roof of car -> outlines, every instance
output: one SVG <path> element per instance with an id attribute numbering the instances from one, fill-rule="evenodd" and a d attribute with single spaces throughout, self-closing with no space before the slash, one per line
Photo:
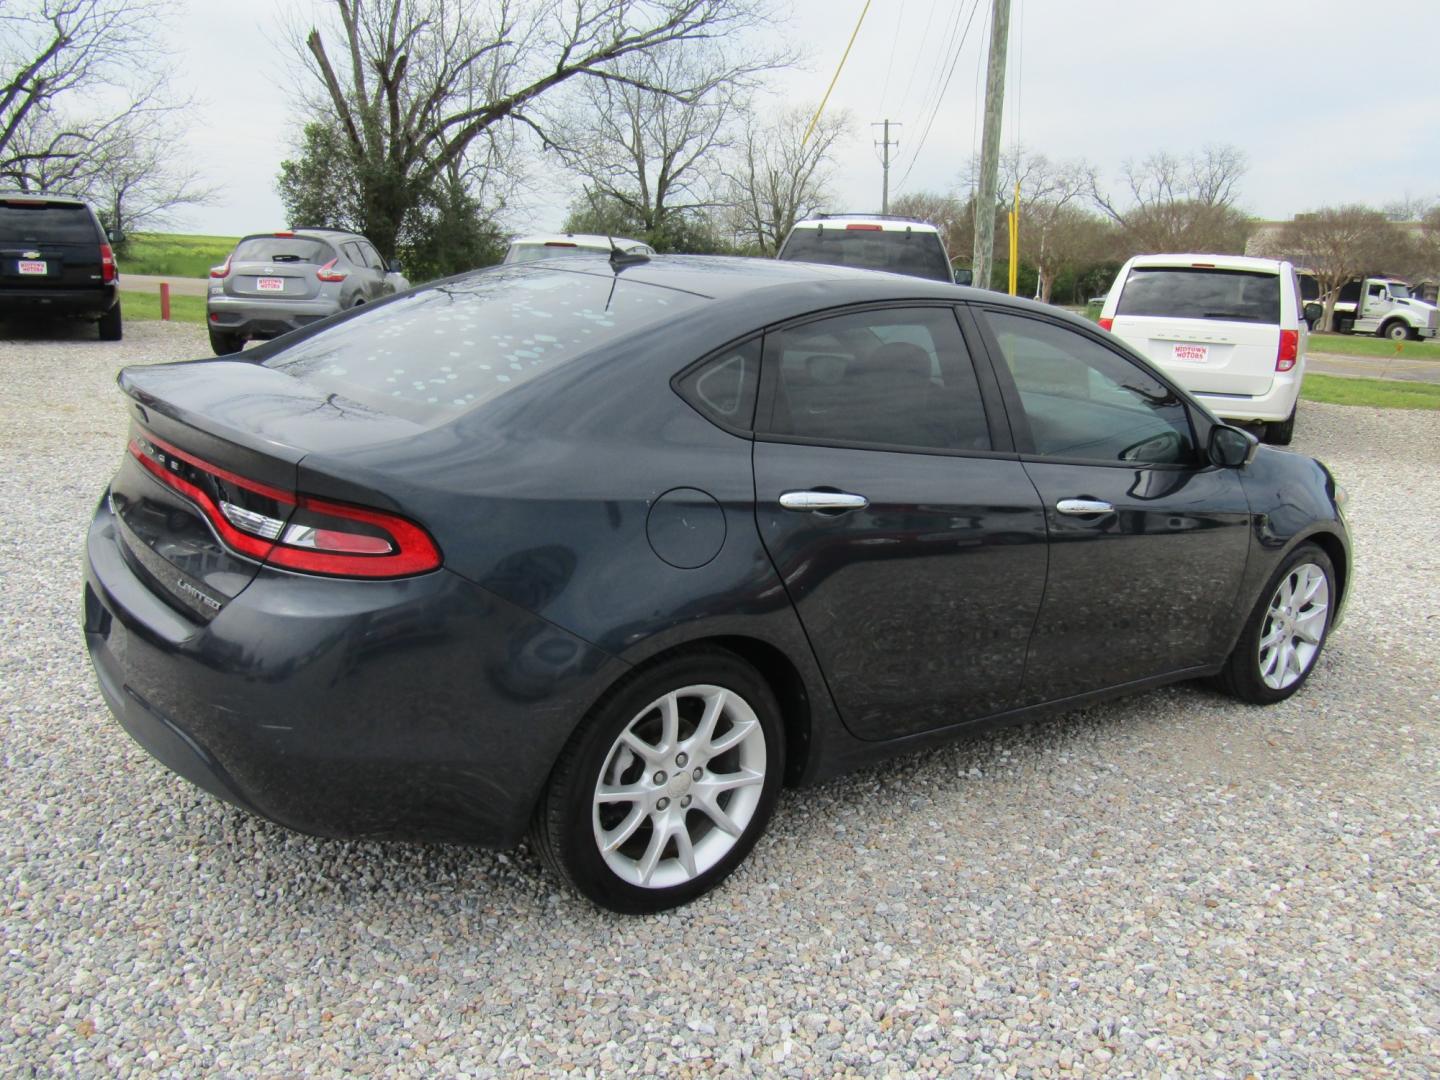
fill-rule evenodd
<path id="1" fill-rule="evenodd" d="M 565 246 L 569 245 L 597 247 L 603 249 L 608 249 L 613 241 L 614 245 L 649 246 L 642 241 L 620 236 L 611 237 L 603 234 L 585 234 L 565 233 L 563 234 L 538 234 L 514 238 L 510 243 L 542 246 L 546 245 Z"/>
<path id="2" fill-rule="evenodd" d="M 1279 271 L 1282 260 L 1237 255 L 1197 253 L 1166 253 L 1135 256 L 1130 261 L 1131 267 L 1161 267 L 1210 268 L 1274 273 Z"/>
<path id="3" fill-rule="evenodd" d="M 818 214 L 795 223 L 794 228 L 812 228 L 864 226 L 882 231 L 924 231 L 938 233 L 938 229 L 934 224 L 920 219 L 897 215 L 862 213 L 836 213 L 832 214 Z"/>
<path id="4" fill-rule="evenodd" d="M 72 196 L 15 190 L 0 190 L 0 201 L 11 202 L 38 202 L 83 207 L 87 205 L 83 200 Z"/>

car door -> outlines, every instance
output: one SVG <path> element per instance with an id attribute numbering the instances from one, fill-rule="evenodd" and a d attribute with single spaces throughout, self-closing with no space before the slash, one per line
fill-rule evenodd
<path id="1" fill-rule="evenodd" d="M 378 299 L 395 291 L 392 285 L 387 281 L 384 261 L 374 247 L 367 240 L 362 240 L 357 243 L 369 272 L 366 282 L 371 290 L 370 299 Z"/>
<path id="2" fill-rule="evenodd" d="M 950 725 L 1004 710 L 1015 703 L 1021 691 L 1026 648 L 1043 593 L 1046 558 L 1044 514 L 999 418 L 998 391 L 988 367 L 977 370 L 951 305 L 872 307 L 789 325 L 766 333 L 754 455 L 757 524 L 764 544 L 801 619 L 845 724 L 862 739 L 885 739 Z"/>
<path id="3" fill-rule="evenodd" d="M 1219 662 L 1226 647 L 1249 549 L 1250 513 L 1237 470 L 1215 468 L 1200 454 L 1188 403 L 1153 371 L 1083 330 L 1030 314 L 990 309 L 980 313 L 1024 468 L 1043 501 L 1050 542 L 1048 583 L 1031 643 L 1024 698 L 1029 705 Z"/>

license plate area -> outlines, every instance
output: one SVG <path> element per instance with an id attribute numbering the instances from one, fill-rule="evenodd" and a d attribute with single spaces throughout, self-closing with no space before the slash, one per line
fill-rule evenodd
<path id="1" fill-rule="evenodd" d="M 1205 364 L 1209 362 L 1209 346 L 1189 343 L 1175 343 L 1172 347 L 1172 358 L 1176 363 Z"/>
<path id="2" fill-rule="evenodd" d="M 20 275 L 35 276 L 44 276 L 48 274 L 48 265 L 46 261 L 21 259 L 17 264 L 17 270 Z"/>
<path id="3" fill-rule="evenodd" d="M 260 277 L 256 281 L 256 287 L 258 291 L 273 292 L 283 292 L 285 287 L 285 283 L 283 278 Z"/>

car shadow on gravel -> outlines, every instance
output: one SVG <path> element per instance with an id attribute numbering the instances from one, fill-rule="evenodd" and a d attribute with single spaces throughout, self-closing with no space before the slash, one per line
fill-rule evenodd
<path id="1" fill-rule="evenodd" d="M 78 319 L 55 319 L 49 320 L 0 321 L 0 341 L 94 341 L 97 345 L 106 344 L 99 340 L 96 322 Z"/>
<path id="2" fill-rule="evenodd" d="M 1065 783 L 1078 763 L 1105 754 L 1113 739 L 1165 737 L 1165 727 L 1183 718 L 1208 719 L 1235 704 L 1196 684 L 1182 684 L 1020 724 L 981 730 L 935 749 L 901 756 L 803 790 L 785 790 L 770 827 L 731 884 L 691 906 L 734 904 L 733 889 L 754 888 L 770 863 L 781 869 L 792 851 L 835 847 L 836 817 L 842 814 L 860 836 L 896 825 L 896 815 L 930 819 L 949 808 L 935 805 L 949 795 L 981 790 L 976 784 L 1001 784 L 1020 826 L 1029 810 L 1021 803 L 1031 785 Z M 393 918 L 407 922 L 427 914 L 426 907 L 446 912 L 537 914 L 541 909 L 562 910 L 582 921 L 612 919 L 569 891 L 543 867 L 527 846 L 501 852 L 455 844 L 333 840 L 300 835 L 195 792 L 165 830 L 173 841 L 188 832 L 201 861 L 228 864 L 222 873 L 263 905 L 290 904 L 310 908 L 364 909 L 366 920 Z M 991 814 L 984 827 L 991 832 L 1008 828 Z M 843 852 L 828 872 L 846 875 Z"/>

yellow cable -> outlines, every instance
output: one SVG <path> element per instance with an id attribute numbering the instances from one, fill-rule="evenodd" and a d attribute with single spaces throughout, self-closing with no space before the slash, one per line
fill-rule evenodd
<path id="1" fill-rule="evenodd" d="M 866 0 L 856 25 L 835 73 L 815 114 L 806 130 L 801 143 L 802 149 L 813 131 L 836 84 L 852 48 L 869 7 L 871 0 Z"/>

